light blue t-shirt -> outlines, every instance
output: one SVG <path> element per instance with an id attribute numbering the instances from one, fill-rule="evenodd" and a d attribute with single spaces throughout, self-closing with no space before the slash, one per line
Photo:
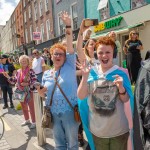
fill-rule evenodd
<path id="1" fill-rule="evenodd" d="M 77 104 L 77 88 L 76 71 L 76 58 L 75 54 L 67 54 L 66 56 L 66 60 L 64 64 L 61 68 L 59 77 L 58 78 L 58 82 L 63 91 L 73 106 Z M 72 109 L 60 91 L 58 87 L 59 86 L 56 86 L 53 98 L 51 109 L 52 113 L 63 113 L 66 111 L 72 111 Z M 47 93 L 46 105 L 49 105 L 51 96 L 55 82 L 54 79 L 55 76 L 58 76 L 58 73 L 59 71 L 54 72 L 53 68 L 44 72 L 42 80 L 42 85 L 46 87 L 47 87 Z"/>

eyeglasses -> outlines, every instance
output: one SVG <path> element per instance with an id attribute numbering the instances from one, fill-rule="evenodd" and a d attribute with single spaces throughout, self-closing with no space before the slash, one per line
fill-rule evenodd
<path id="1" fill-rule="evenodd" d="M 53 53 L 54 57 L 58 57 L 58 56 L 62 57 L 65 56 L 65 53 L 54 53 L 54 55 Z"/>

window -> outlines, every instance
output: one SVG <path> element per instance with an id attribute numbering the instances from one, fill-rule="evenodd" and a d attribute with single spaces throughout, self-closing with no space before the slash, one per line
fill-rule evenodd
<path id="1" fill-rule="evenodd" d="M 78 20 L 77 9 L 77 3 L 73 4 L 71 7 L 72 13 L 73 27 L 74 30 L 77 29 L 78 25 L 77 27 Z"/>
<path id="2" fill-rule="evenodd" d="M 43 10 L 43 5 L 41 0 L 39 4 L 40 16 L 42 16 Z"/>
<path id="3" fill-rule="evenodd" d="M 132 9 L 140 7 L 146 4 L 146 0 L 132 0 Z"/>
<path id="4" fill-rule="evenodd" d="M 47 36 L 47 40 L 51 39 L 50 38 L 50 21 L 48 20 L 47 19 L 46 24 Z"/>
<path id="5" fill-rule="evenodd" d="M 29 6 L 29 18 L 33 17 L 32 16 L 31 10 L 31 6 Z"/>
<path id="6" fill-rule="evenodd" d="M 30 38 L 31 42 L 33 38 L 32 25 L 30 25 L 30 26 Z"/>
<path id="7" fill-rule="evenodd" d="M 36 32 L 38 32 L 38 27 L 36 27 Z M 39 40 L 35 40 L 37 41 L 37 44 L 39 44 Z"/>
<path id="8" fill-rule="evenodd" d="M 45 0 L 45 12 L 49 11 L 48 10 L 48 0 Z"/>
<path id="9" fill-rule="evenodd" d="M 105 7 L 101 9 L 100 8 L 100 12 L 101 20 L 105 20 L 105 19 L 109 18 L 109 8 L 108 7 L 109 6 Z"/>
<path id="10" fill-rule="evenodd" d="M 25 7 L 25 0 L 23 0 L 23 7 Z"/>
<path id="11" fill-rule="evenodd" d="M 36 21 L 38 17 L 38 13 L 37 2 L 34 7 L 35 19 Z"/>
<path id="12" fill-rule="evenodd" d="M 65 33 L 65 29 L 63 25 L 63 21 L 61 20 L 60 15 L 62 13 L 59 13 L 58 16 L 58 20 L 59 32 L 60 36 L 61 35 Z"/>
<path id="13" fill-rule="evenodd" d="M 25 35 L 26 43 L 28 43 L 28 32 L 26 28 L 25 30 Z"/>
<path id="14" fill-rule="evenodd" d="M 41 24 L 41 40 L 43 43 L 44 39 L 44 26 L 45 25 Z"/>
<path id="15" fill-rule="evenodd" d="M 24 21 L 26 24 L 26 10 L 24 13 Z"/>

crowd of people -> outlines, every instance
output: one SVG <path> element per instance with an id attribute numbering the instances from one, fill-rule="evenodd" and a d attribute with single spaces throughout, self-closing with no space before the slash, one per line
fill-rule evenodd
<path id="1" fill-rule="evenodd" d="M 12 62 L 8 61 L 8 56 L 4 54 L 0 57 L 0 78 L 4 78 L 0 82 L 2 92 L 1 97 L 3 97 L 4 103 L 3 109 L 8 108 L 7 92 L 8 93 L 10 102 L 10 107 L 14 108 L 12 97 L 12 86 L 16 85 L 15 93 L 23 94 L 20 100 L 25 121 L 21 125 L 27 125 L 31 123 L 30 129 L 36 128 L 36 124 L 34 106 L 33 91 L 37 90 L 40 96 L 45 98 L 45 105 L 49 106 L 51 102 L 50 108 L 53 118 L 53 127 L 52 127 L 55 144 L 55 150 L 78 150 L 78 146 L 84 146 L 83 129 L 88 140 L 88 144 L 86 150 L 146 150 L 150 149 L 150 119 L 149 115 L 150 91 L 150 53 L 147 54 L 146 61 L 142 61 L 141 57 L 142 43 L 139 39 L 138 33 L 134 30 L 129 33 L 129 38 L 125 43 L 123 49 L 127 59 L 127 69 L 120 67 L 118 60 L 118 54 L 121 50 L 120 42 L 117 39 L 117 34 L 113 31 L 109 32 L 106 36 L 95 39 L 90 38 L 91 32 L 90 28 L 84 26 L 85 18 L 81 23 L 75 51 L 72 44 L 73 40 L 71 22 L 71 18 L 67 12 L 62 12 L 61 16 L 60 16 L 66 28 L 66 38 L 60 43 L 56 43 L 49 48 L 43 48 L 43 52 L 42 56 L 37 49 L 32 51 L 33 58 L 31 63 L 31 59 L 26 55 L 19 56 L 20 69 L 16 70 Z M 74 107 L 78 105 L 81 119 L 81 123 L 77 122 L 74 117 Z M 134 96 L 131 88 L 131 83 L 136 85 Z M 51 68 L 47 70 L 45 68 L 46 64 L 51 66 Z M 31 121 L 29 119 L 29 113 L 30 111 Z M 34 85 L 38 82 L 37 86 Z"/>

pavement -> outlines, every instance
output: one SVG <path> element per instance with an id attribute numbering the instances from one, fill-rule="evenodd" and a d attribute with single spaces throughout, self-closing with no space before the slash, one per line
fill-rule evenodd
<path id="1" fill-rule="evenodd" d="M 10 108 L 6 109 L 2 109 L 3 105 L 3 100 L 0 100 L 0 117 L 1 115 L 4 122 L 5 130 L 4 135 L 0 141 L 0 150 L 54 150 L 55 143 L 54 142 L 51 129 L 45 129 L 46 143 L 46 144 L 42 146 L 38 146 L 38 141 L 37 136 L 36 129 L 30 129 L 29 126 L 21 126 L 21 123 L 24 122 L 24 118 L 23 115 L 22 110 L 18 110 Z M 16 100 L 14 100 L 14 102 L 15 108 L 19 102 Z M 79 150 L 84 150 L 86 146 L 87 142 L 85 141 L 86 144 L 85 145 L 83 148 L 79 148 Z"/>

